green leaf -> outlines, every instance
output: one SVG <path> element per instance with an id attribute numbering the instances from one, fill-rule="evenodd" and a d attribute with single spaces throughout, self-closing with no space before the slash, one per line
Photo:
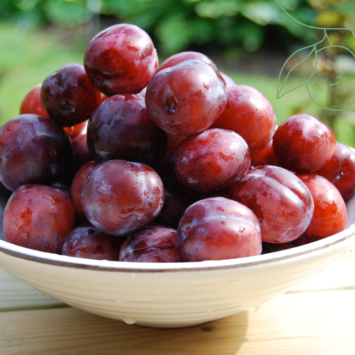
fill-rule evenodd
<path id="1" fill-rule="evenodd" d="M 313 68 L 312 57 L 312 53 L 315 57 L 316 62 L 317 64 L 317 57 L 316 44 L 309 46 L 300 49 L 293 53 L 286 61 L 281 69 L 278 80 L 277 90 L 277 94 L 276 98 L 279 99 L 288 93 L 299 88 L 307 83 L 313 76 L 316 70 L 317 65 L 315 67 L 310 76 L 310 77 L 301 84 L 283 93 L 282 92 L 287 80 L 292 72 L 299 66 L 303 63 Z M 306 50 L 306 49 L 310 49 L 310 52 L 301 60 L 296 63 L 288 72 L 283 81 L 280 85 L 282 75 L 284 71 L 286 72 L 285 68 L 290 61 L 291 63 L 294 59 L 298 60 L 297 56 L 299 52 Z"/>

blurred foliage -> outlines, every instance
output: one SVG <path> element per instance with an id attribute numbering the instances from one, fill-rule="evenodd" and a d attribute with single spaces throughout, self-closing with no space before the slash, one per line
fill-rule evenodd
<path id="1" fill-rule="evenodd" d="M 310 40 L 308 31 L 290 20 L 274 0 L 128 0 L 0 0 L 0 19 L 19 21 L 23 25 L 32 26 L 44 24 L 48 22 L 63 26 L 76 26 L 90 20 L 94 14 L 111 15 L 116 16 L 119 20 L 136 24 L 153 35 L 157 41 L 158 46 L 166 55 L 182 50 L 191 44 L 202 45 L 213 42 L 224 48 L 232 46 L 241 45 L 249 52 L 255 51 L 263 44 L 264 38 L 263 26 L 270 25 L 276 25 L 286 30 L 293 36 L 306 41 Z M 317 14 L 305 0 L 282 0 L 282 5 L 302 22 L 313 23 Z"/>
<path id="2" fill-rule="evenodd" d="M 264 41 L 264 34 L 263 27 L 270 25 L 276 26 L 281 36 L 286 36 L 308 43 L 314 39 L 314 34 L 304 27 L 291 20 L 278 4 L 276 0 L 0 0 L 0 19 L 19 21 L 23 25 L 32 26 L 44 24 L 49 22 L 61 26 L 76 26 L 87 22 L 96 14 L 116 16 L 118 20 L 133 23 L 146 30 L 156 38 L 159 49 L 166 55 L 183 50 L 190 44 L 203 45 L 213 42 L 224 48 L 240 45 L 248 52 L 252 52 L 260 48 Z M 306 24 L 328 26 L 341 23 L 348 27 L 355 26 L 355 8 L 353 0 L 279 0 L 285 10 L 298 20 Z M 355 49 L 355 36 L 348 35 L 348 41 Z"/>
<path id="3" fill-rule="evenodd" d="M 166 55 L 183 50 L 190 45 L 204 45 L 212 42 L 223 48 L 239 45 L 249 52 L 253 52 L 261 47 L 264 42 L 264 34 L 263 27 L 274 24 L 281 36 L 302 40 L 307 43 L 314 39 L 314 34 L 304 27 L 291 20 L 278 4 L 276 0 L 0 0 L 0 19 L 19 21 L 23 25 L 32 26 L 44 24 L 49 22 L 61 26 L 76 26 L 87 22 L 96 14 L 115 16 L 120 21 L 133 23 L 146 30 L 153 35 L 160 50 Z M 279 0 L 285 10 L 298 20 L 304 23 L 331 27 L 335 23 L 350 27 L 354 26 L 355 12 L 354 0 Z M 348 35 L 348 40 L 355 49 L 355 36 Z"/>

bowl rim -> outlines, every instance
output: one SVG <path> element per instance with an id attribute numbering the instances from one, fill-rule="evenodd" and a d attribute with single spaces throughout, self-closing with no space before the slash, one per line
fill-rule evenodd
<path id="1" fill-rule="evenodd" d="M 313 253 L 322 253 L 331 250 L 340 250 L 355 245 L 355 222 L 343 231 L 329 237 L 308 244 L 285 250 L 271 253 L 254 256 L 232 259 L 195 262 L 161 263 L 138 263 L 102 260 L 84 259 L 49 253 L 30 249 L 12 244 L 0 239 L 0 265 L 1 263 L 1 253 L 9 255 L 9 256 L 43 264 L 70 268 L 113 272 L 136 273 L 155 273 L 178 272 L 196 272 L 217 270 L 236 269 L 248 267 L 263 266 L 268 264 L 277 263 L 291 259 L 301 258 Z"/>

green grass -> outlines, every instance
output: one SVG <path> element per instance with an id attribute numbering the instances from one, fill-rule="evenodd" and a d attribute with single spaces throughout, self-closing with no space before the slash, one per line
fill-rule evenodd
<path id="1" fill-rule="evenodd" d="M 81 30 L 74 29 L 70 32 L 57 31 L 53 29 L 45 30 L 25 30 L 10 23 L 0 23 L 0 121 L 1 125 L 18 114 L 21 102 L 27 91 L 45 79 L 48 75 L 67 63 L 72 62 L 82 63 L 85 47 L 89 40 Z M 270 101 L 274 108 L 278 124 L 295 113 L 306 112 L 314 115 L 322 119 L 320 108 L 310 100 L 304 86 L 284 96 L 280 99 L 276 100 L 277 77 L 270 77 L 266 75 L 252 75 L 225 71 L 239 84 L 253 86 L 264 94 Z M 354 127 L 350 120 L 340 119 L 335 126 L 335 130 L 338 140 L 351 145 L 355 144 Z M 287 83 L 289 88 L 295 87 L 301 83 L 303 79 L 290 78 Z M 318 89 L 318 95 L 322 101 L 322 92 Z"/>
<path id="2" fill-rule="evenodd" d="M 50 74 L 68 62 L 73 62 L 82 63 L 84 46 L 73 43 L 67 46 L 63 42 L 63 38 L 54 32 L 33 30 L 26 31 L 22 28 L 6 23 L 0 23 L 0 124 L 2 124 L 18 114 L 20 105 L 23 98 L 32 87 L 42 82 Z"/>

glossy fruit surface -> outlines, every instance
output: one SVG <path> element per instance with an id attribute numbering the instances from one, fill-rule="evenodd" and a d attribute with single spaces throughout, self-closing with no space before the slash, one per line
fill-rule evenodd
<path id="1" fill-rule="evenodd" d="M 251 156 L 251 164 L 254 168 L 255 167 L 263 165 L 270 165 L 279 166 L 279 164 L 274 154 L 273 147 L 273 140 L 271 140 L 265 148 Z"/>
<path id="2" fill-rule="evenodd" d="M 98 165 L 89 173 L 83 184 L 81 195 L 81 199 L 82 205 L 85 215 L 91 224 L 101 231 L 111 235 L 122 236 L 149 224 L 157 217 L 163 207 L 164 199 L 164 187 L 160 177 L 154 170 L 145 164 L 137 163 L 132 163 L 121 160 L 112 160 Z"/>
<path id="3" fill-rule="evenodd" d="M 323 177 L 313 174 L 303 174 L 298 176 L 308 188 L 312 196 L 314 203 L 314 213 L 311 221 L 303 236 L 308 241 L 315 241 L 335 234 L 345 229 L 347 220 L 347 212 L 345 202 L 337 189 L 333 184 Z"/>
<path id="4" fill-rule="evenodd" d="M 69 127 L 77 125 L 89 119 L 101 102 L 101 93 L 93 86 L 82 65 L 75 63 L 70 63 L 65 65 L 57 71 L 48 76 L 43 82 L 41 90 L 41 101 L 49 117 L 54 121 L 64 127 Z"/>
<path id="5" fill-rule="evenodd" d="M 32 183 L 45 184 L 49 184 L 59 180 L 69 171 L 73 153 L 71 144 L 68 137 L 60 126 L 48 119 L 43 117 L 31 114 L 25 114 L 16 117 L 4 124 L 0 129 L 0 180 L 8 189 L 13 190 L 24 184 Z"/>
<path id="6" fill-rule="evenodd" d="M 265 96 L 261 94 L 258 90 L 249 86 L 241 85 L 232 85 L 227 88 L 227 104 L 223 112 L 212 127 L 232 130 L 242 136 L 248 144 L 250 151 L 252 155 L 260 151 L 267 145 L 274 135 L 276 123 L 276 117 L 272 106 Z"/>
<path id="7" fill-rule="evenodd" d="M 117 159 L 143 163 L 156 168 L 162 161 L 165 154 L 167 143 L 166 133 L 152 122 L 146 109 L 145 100 L 139 95 L 128 95 L 116 95 L 104 101 L 89 121 L 88 130 L 88 145 L 90 153 L 93 159 L 98 162 L 103 162 L 108 160 Z"/>
<path id="8" fill-rule="evenodd" d="M 181 52 L 173 55 L 166 59 L 161 65 L 158 69 L 157 72 L 167 68 L 172 67 L 184 61 L 193 59 L 200 60 L 210 65 L 215 69 L 217 70 L 217 68 L 213 61 L 205 55 L 201 53 L 193 51 L 188 51 L 184 52 Z"/>
<path id="9" fill-rule="evenodd" d="M 80 220 L 85 221 L 87 220 L 84 213 L 81 202 L 81 192 L 84 181 L 89 173 L 99 164 L 95 163 L 97 162 L 91 161 L 80 168 L 78 172 L 76 174 L 71 184 L 70 191 L 70 196 L 74 205 L 76 211 L 80 219 Z"/>
<path id="10" fill-rule="evenodd" d="M 204 62 L 199 60 L 186 60 L 173 67 L 165 69 L 156 74 L 150 82 L 147 89 L 146 96 L 146 103 L 149 114 L 154 123 L 160 127 L 166 132 L 177 135 L 191 136 L 199 134 L 211 126 L 216 119 L 220 116 L 224 109 L 227 101 L 225 83 L 219 72 Z"/>
<path id="11" fill-rule="evenodd" d="M 245 206 L 235 201 L 221 197 L 216 197 L 198 201 L 189 207 L 185 212 L 179 223 L 178 232 L 178 238 L 181 251 L 184 260 L 189 261 L 218 260 L 229 259 L 257 255 L 261 253 L 262 249 L 262 245 L 259 222 L 253 212 Z"/>
<path id="12" fill-rule="evenodd" d="M 72 140 L 81 135 L 86 133 L 88 121 L 87 120 L 83 122 L 74 126 L 68 127 L 64 127 L 64 130 L 69 136 Z"/>
<path id="13" fill-rule="evenodd" d="M 61 248 L 65 237 L 74 227 L 76 218 L 74 207 L 70 199 L 65 193 L 58 189 L 52 187 L 39 185 L 30 184 L 22 186 L 15 191 L 10 198 L 5 208 L 3 224 L 5 237 L 8 242 L 21 246 L 36 250 L 53 253 L 60 253 Z"/>
<path id="14" fill-rule="evenodd" d="M 309 224 L 313 215 L 314 205 L 312 197 L 305 184 L 296 176 L 291 172 L 279 167 L 273 166 L 261 166 L 252 170 L 242 179 L 233 183 L 227 197 L 239 202 L 250 208 L 256 215 L 260 223 L 263 241 L 271 243 L 284 243 L 289 242 L 297 238 L 305 231 Z"/>
<path id="15" fill-rule="evenodd" d="M 38 84 L 30 90 L 29 91 L 24 98 L 21 104 L 20 109 L 20 114 L 35 114 L 44 117 L 48 118 L 48 116 L 43 106 L 41 101 L 40 94 L 42 84 Z"/>
<path id="16" fill-rule="evenodd" d="M 355 153 L 353 149 L 348 146 L 341 143 L 337 142 L 335 151 L 332 157 L 325 163 L 321 169 L 314 173 L 321 176 L 332 182 L 339 191 L 346 202 L 351 197 L 352 197 L 355 191 Z"/>
<path id="17" fill-rule="evenodd" d="M 226 74 L 220 71 L 219 71 L 224 80 L 226 84 L 226 87 L 232 86 L 233 85 L 237 85 L 237 83 L 231 78 Z"/>
<path id="18" fill-rule="evenodd" d="M 113 237 L 99 231 L 88 223 L 75 228 L 65 237 L 65 241 L 62 247 L 61 252 L 62 255 L 81 258 L 85 258 L 97 260 L 107 260 L 118 261 L 119 253 L 120 248 L 112 242 Z"/>
<path id="19" fill-rule="evenodd" d="M 190 204 L 187 199 L 183 196 L 178 187 L 171 178 L 163 178 L 164 187 L 165 191 L 165 199 L 163 207 L 158 217 L 154 220 L 154 224 L 160 225 L 176 229 L 181 218 L 183 214 Z"/>
<path id="20" fill-rule="evenodd" d="M 276 158 L 280 164 L 284 168 L 302 173 L 308 173 L 317 171 L 331 158 L 335 150 L 336 144 L 336 139 L 332 130 L 327 126 L 315 117 L 307 114 L 299 114 L 290 117 L 279 126 L 273 138 L 273 147 Z"/>
<path id="21" fill-rule="evenodd" d="M 86 50 L 84 58 L 84 63 L 87 74 L 97 89 L 109 96 L 120 94 L 138 94 L 149 82 L 155 73 L 158 63 L 158 57 L 152 41 L 148 34 L 143 30 L 136 26 L 128 24 L 118 24 L 110 27 L 104 30 L 94 37 L 89 44 Z"/>
<path id="22" fill-rule="evenodd" d="M 233 182 L 239 179 L 247 173 L 250 167 L 250 153 L 247 145 L 244 139 L 239 135 L 231 131 L 220 129 L 209 129 L 197 136 L 186 140 L 175 150 L 171 158 L 171 164 L 172 170 L 177 181 L 186 192 L 195 193 L 202 196 L 210 196 L 225 192 Z"/>
<path id="23" fill-rule="evenodd" d="M 120 261 L 141 262 L 179 262 L 183 261 L 181 255 L 178 245 L 177 234 L 176 230 L 160 226 L 149 226 L 133 233 L 126 239 L 121 248 L 119 259 Z"/>

